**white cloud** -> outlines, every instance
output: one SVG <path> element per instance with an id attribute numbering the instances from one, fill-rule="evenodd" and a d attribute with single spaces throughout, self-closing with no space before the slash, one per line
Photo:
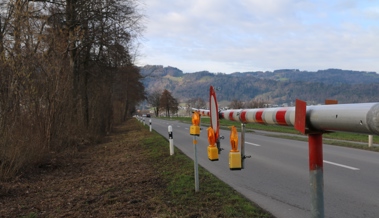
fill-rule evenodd
<path id="1" fill-rule="evenodd" d="M 224 0 L 181 0 L 177 1 L 159 0 L 146 0 L 146 11 L 147 15 L 145 36 L 146 40 L 141 51 L 143 55 L 138 64 L 155 64 L 175 66 L 186 72 L 193 72 L 203 70 L 229 73 L 239 71 L 273 70 L 281 68 L 296 68 L 309 71 L 330 68 L 338 68 L 379 72 L 379 42 L 377 38 L 379 34 L 379 8 L 373 0 L 353 1 L 344 0 L 332 1 L 324 0 L 315 2 L 310 0 L 238 0 L 234 1 Z"/>

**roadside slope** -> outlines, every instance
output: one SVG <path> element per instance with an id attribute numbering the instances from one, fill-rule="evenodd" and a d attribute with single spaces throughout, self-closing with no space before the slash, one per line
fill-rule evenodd
<path id="1" fill-rule="evenodd" d="M 75 152 L 68 152 L 59 154 L 48 164 L 42 166 L 34 172 L 22 176 L 13 181 L 0 183 L 0 217 L 7 217 L 271 217 L 273 216 L 258 208 L 224 183 L 216 180 L 214 176 L 203 169 L 200 169 L 202 184 L 207 184 L 200 193 L 195 193 L 193 189 L 193 163 L 177 149 L 175 155 L 170 157 L 166 152 L 167 141 L 155 133 L 151 133 L 140 123 L 133 118 L 121 126 L 117 127 L 104 143 L 82 147 Z"/>

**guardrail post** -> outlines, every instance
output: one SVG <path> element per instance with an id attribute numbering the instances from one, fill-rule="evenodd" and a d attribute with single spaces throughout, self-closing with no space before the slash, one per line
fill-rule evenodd
<path id="1" fill-rule="evenodd" d="M 368 147 L 372 147 L 373 145 L 373 135 L 369 135 L 368 138 Z"/>
<path id="2" fill-rule="evenodd" d="M 152 120 L 150 118 L 149 120 L 150 132 L 152 132 Z"/>
<path id="3" fill-rule="evenodd" d="M 170 155 L 173 155 L 174 154 L 173 135 L 172 127 L 170 124 L 168 127 L 169 141 Z"/>
<path id="4" fill-rule="evenodd" d="M 324 218 L 324 204 L 323 185 L 324 187 L 323 180 L 323 150 L 322 137 L 322 133 L 317 133 L 313 134 L 308 134 L 309 152 L 310 185 L 311 189 L 311 218 Z"/>

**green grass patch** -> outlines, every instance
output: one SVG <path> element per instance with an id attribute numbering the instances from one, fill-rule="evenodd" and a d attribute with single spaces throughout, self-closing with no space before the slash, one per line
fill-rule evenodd
<path id="1" fill-rule="evenodd" d="M 368 142 L 368 135 L 364 134 L 353 133 L 339 132 L 335 132 L 328 134 L 324 134 L 324 138 L 336 139 L 343 140 L 361 142 Z M 373 136 L 373 142 L 379 144 L 379 137 L 377 136 Z"/>
<path id="2" fill-rule="evenodd" d="M 21 217 L 23 218 L 36 218 L 39 216 L 34 212 L 32 212 L 24 216 Z"/>

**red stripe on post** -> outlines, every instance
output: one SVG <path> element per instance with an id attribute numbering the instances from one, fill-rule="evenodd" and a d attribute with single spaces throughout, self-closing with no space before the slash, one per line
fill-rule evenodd
<path id="1" fill-rule="evenodd" d="M 295 123 L 294 128 L 304 134 L 306 133 L 306 102 L 298 99 L 296 99 L 295 114 Z"/>
<path id="2" fill-rule="evenodd" d="M 310 134 L 308 135 L 309 151 L 309 167 L 311 171 L 319 169 L 323 170 L 323 150 L 322 137 L 322 133 L 318 133 L 320 134 Z"/>
<path id="3" fill-rule="evenodd" d="M 242 123 L 246 123 L 247 122 L 246 117 L 246 111 L 242 111 L 240 116 L 240 120 Z"/>
<path id="4" fill-rule="evenodd" d="M 233 116 L 233 112 L 232 110 L 229 114 L 229 120 L 234 121 Z"/>
<path id="5" fill-rule="evenodd" d="M 288 124 L 287 124 L 285 119 L 285 115 L 287 111 L 287 109 L 280 109 L 282 110 L 278 110 L 276 114 L 276 122 L 280 125 L 288 126 Z"/>
<path id="6" fill-rule="evenodd" d="M 264 122 L 262 118 L 263 112 L 263 110 L 260 110 L 256 112 L 255 117 L 256 121 L 259 123 L 263 124 Z"/>

